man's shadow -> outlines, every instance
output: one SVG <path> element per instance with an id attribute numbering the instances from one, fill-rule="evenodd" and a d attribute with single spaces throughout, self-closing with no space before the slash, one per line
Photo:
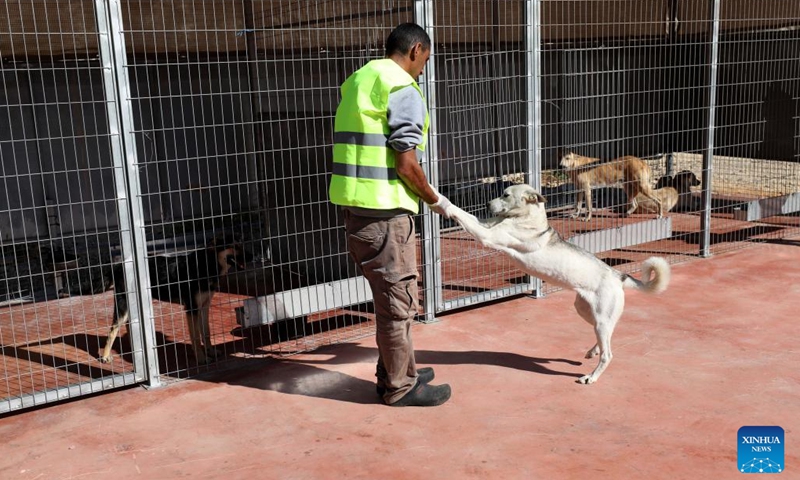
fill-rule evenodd
<path id="1" fill-rule="evenodd" d="M 197 380 L 221 383 L 297 395 L 361 404 L 376 404 L 381 402 L 375 391 L 375 381 L 357 378 L 347 374 L 320 367 L 360 363 L 374 364 L 377 357 L 377 349 L 349 343 L 320 348 L 305 354 L 306 359 L 288 358 L 270 358 L 261 360 L 247 359 L 232 362 L 231 367 L 200 376 Z M 533 357 L 507 352 L 475 351 L 440 351 L 418 350 L 414 353 L 418 363 L 426 365 L 489 365 L 519 370 L 541 375 L 557 375 L 578 378 L 583 374 L 563 371 L 551 367 L 558 364 L 581 366 L 581 362 L 569 360 Z M 318 361 L 311 357 L 315 356 L 319 356 Z"/>

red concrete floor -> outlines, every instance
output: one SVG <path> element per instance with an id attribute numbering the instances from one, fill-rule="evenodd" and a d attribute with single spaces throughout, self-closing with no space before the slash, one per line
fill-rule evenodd
<path id="1" fill-rule="evenodd" d="M 779 478 L 800 478 L 800 377 L 797 336 L 800 302 L 800 242 L 788 240 L 674 266 L 671 288 L 658 298 L 628 291 L 627 308 L 613 340 L 615 359 L 597 384 L 577 385 L 574 379 L 594 368 L 595 360 L 583 360 L 583 354 L 593 343 L 593 332 L 573 311 L 570 292 L 555 293 L 542 300 L 522 298 L 445 316 L 438 323 L 414 327 L 419 364 L 435 366 L 438 381 L 450 382 L 454 392 L 451 402 L 436 408 L 391 408 L 378 404 L 372 381 L 376 354 L 372 338 L 276 360 L 248 360 L 245 367 L 149 390 L 138 387 L 0 418 L 0 434 L 4 440 L 0 462 L 0 479 L 210 478 L 245 479 L 468 479 L 740 479 L 737 469 L 737 429 L 747 425 L 777 425 L 785 428 L 785 470 Z"/>

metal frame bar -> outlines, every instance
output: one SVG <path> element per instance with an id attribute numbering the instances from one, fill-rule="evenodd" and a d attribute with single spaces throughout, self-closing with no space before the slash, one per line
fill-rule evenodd
<path id="1" fill-rule="evenodd" d="M 529 288 L 527 284 L 518 285 L 482 292 L 469 296 L 463 297 L 453 300 L 444 301 L 444 310 L 450 310 L 467 307 L 478 304 L 524 294 Z"/>
<path id="2" fill-rule="evenodd" d="M 699 249 L 699 253 L 702 258 L 711 256 L 710 248 L 711 242 L 710 238 L 711 222 L 713 165 L 714 136 L 717 81 L 719 46 L 720 0 L 710 0 L 712 8 L 712 27 L 710 69 L 709 80 L 709 92 L 707 138 L 706 149 L 703 156 L 702 197 L 703 208 L 701 218 L 701 235 Z"/>
<path id="3" fill-rule="evenodd" d="M 155 350 L 156 341 L 152 298 L 147 270 L 147 252 L 144 215 L 141 200 L 141 190 L 134 128 L 132 97 L 126 63 L 126 47 L 124 38 L 121 0 L 95 0 L 98 11 L 106 11 L 109 20 L 108 41 L 99 43 L 113 46 L 113 51 L 108 53 L 109 66 L 106 70 L 107 80 L 115 87 L 114 98 L 118 103 L 112 107 L 109 101 L 109 122 L 111 134 L 119 137 L 118 149 L 113 152 L 115 165 L 118 169 L 117 190 L 120 212 L 121 230 L 127 241 L 123 241 L 123 257 L 126 267 L 125 273 L 130 316 L 128 326 L 134 353 L 134 370 L 145 378 L 149 387 L 161 386 L 157 356 Z M 139 296 L 134 295 L 138 289 Z"/>
<path id="4" fill-rule="evenodd" d="M 129 373 L 125 374 L 119 374 L 102 379 L 77 384 L 13 398 L 7 398 L 4 402 L 0 402 L 0 414 L 12 412 L 27 408 L 39 406 L 49 403 L 76 398 L 83 395 L 87 395 L 102 392 L 114 388 L 119 388 L 137 383 L 141 381 L 137 373 Z"/>
<path id="5" fill-rule="evenodd" d="M 415 0 L 414 6 L 415 22 L 425 29 L 431 39 L 432 58 L 426 66 L 425 71 L 419 83 L 425 94 L 430 118 L 429 123 L 429 137 L 422 161 L 422 167 L 425 172 L 429 182 L 434 188 L 438 188 L 439 184 L 438 165 L 438 149 L 436 103 L 435 48 L 435 42 L 434 7 L 433 0 Z M 440 311 L 445 310 L 442 298 L 442 281 L 440 231 L 440 226 L 438 217 L 432 213 L 427 206 L 423 206 L 422 256 L 423 264 L 423 282 L 426 292 L 424 299 L 424 322 L 434 321 L 435 313 Z"/>
<path id="6" fill-rule="evenodd" d="M 525 39 L 526 43 L 525 48 L 528 60 L 526 63 L 527 111 L 528 124 L 527 129 L 528 163 L 529 182 L 537 191 L 541 191 L 541 151 L 539 144 L 541 133 L 541 60 L 541 31 L 540 18 L 541 0 L 528 0 L 525 4 L 526 34 Z M 529 283 L 533 298 L 540 298 L 544 296 L 541 279 L 529 276 Z"/>
<path id="7" fill-rule="evenodd" d="M 761 198 L 744 203 L 739 207 L 734 209 L 734 220 L 751 222 L 780 215 L 787 215 L 800 211 L 800 193 L 794 193 L 786 195 Z"/>
<path id="8" fill-rule="evenodd" d="M 120 237 L 120 246 L 124 263 L 127 301 L 129 305 L 129 329 L 131 340 L 134 372 L 139 381 L 146 379 L 145 362 L 142 346 L 141 313 L 138 304 L 136 284 L 136 273 L 133 262 L 135 250 L 130 221 L 130 205 L 125 170 L 123 162 L 124 140 L 121 136 L 119 103 L 121 99 L 118 84 L 113 47 L 113 36 L 107 1 L 95 0 L 95 7 L 98 29 L 100 54 L 103 71 L 103 83 L 105 91 L 109 130 L 111 141 L 111 156 L 114 167 Z"/>
<path id="9" fill-rule="evenodd" d="M 541 128 L 540 107 L 540 99 L 541 77 L 538 72 L 541 58 L 539 20 L 540 0 L 526 0 L 519 13 L 525 16 L 525 46 L 527 54 L 525 90 L 526 94 L 527 126 L 526 132 L 527 144 L 527 172 L 531 186 L 541 189 L 541 153 L 537 147 Z M 477 294 L 446 301 L 443 298 L 443 284 L 441 258 L 441 245 L 437 221 L 434 246 L 436 294 L 438 311 L 446 311 L 512 296 L 524 294 L 533 290 L 533 297 L 542 296 L 542 281 L 528 276 L 525 283 L 482 292 Z M 492 45 L 499 45 L 499 28 L 492 19 Z M 498 17 L 500 2 L 491 2 L 493 16 Z M 431 1 L 417 0 L 417 5 L 424 3 L 434 3 Z M 418 8 L 418 16 L 425 12 Z M 427 28 L 432 29 L 431 25 L 422 25 Z M 429 13 L 433 19 L 432 9 Z M 433 154 L 439 154 L 437 149 Z M 433 174 L 438 175 L 438 171 Z"/>

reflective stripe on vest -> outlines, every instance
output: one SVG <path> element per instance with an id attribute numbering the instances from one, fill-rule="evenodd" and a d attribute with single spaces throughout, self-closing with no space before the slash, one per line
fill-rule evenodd
<path id="1" fill-rule="evenodd" d="M 382 147 L 386 147 L 388 144 L 388 136 L 383 134 L 377 134 L 354 132 L 334 132 L 334 143 Z"/>
<path id="2" fill-rule="evenodd" d="M 412 77 L 390 59 L 371 61 L 348 78 L 342 86 L 342 100 L 337 108 L 334 130 L 333 168 L 329 192 L 331 202 L 338 205 L 387 210 L 401 208 L 415 213 L 419 212 L 419 198 L 398 178 L 395 167 L 395 153 L 388 145 L 389 130 L 387 116 L 389 94 L 397 89 L 412 86 L 422 95 L 421 90 Z M 419 158 L 426 144 L 429 119 L 427 112 L 423 129 L 423 140 L 416 153 Z"/>
<path id="3" fill-rule="evenodd" d="M 377 180 L 397 180 L 397 174 L 395 168 L 356 165 L 339 163 L 334 163 L 333 168 L 333 174 L 348 177 Z"/>

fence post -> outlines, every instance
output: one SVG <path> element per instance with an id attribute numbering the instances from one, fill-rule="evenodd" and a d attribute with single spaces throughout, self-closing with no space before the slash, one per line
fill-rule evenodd
<path id="1" fill-rule="evenodd" d="M 527 56 L 526 68 L 527 112 L 527 148 L 529 184 L 541 193 L 541 161 L 540 136 L 542 131 L 541 124 L 541 35 L 540 16 L 541 0 L 526 0 L 525 5 L 525 19 L 526 23 L 525 38 L 525 49 Z M 540 298 L 544 296 L 541 279 L 529 276 L 529 283 L 533 298 Z"/>
<path id="2" fill-rule="evenodd" d="M 271 238 L 269 219 L 268 184 L 267 180 L 263 130 L 264 119 L 260 116 L 262 100 L 261 95 L 260 74 L 259 70 L 263 64 L 260 60 L 256 40 L 253 0 L 243 0 L 245 30 L 241 33 L 246 37 L 245 49 L 248 82 L 247 87 L 247 97 L 248 105 L 243 108 L 243 118 L 242 123 L 245 146 L 248 157 L 248 173 L 256 178 L 256 189 L 254 193 L 248 186 L 248 200 L 252 208 L 257 208 L 259 221 L 259 236 L 258 252 L 263 254 L 266 250 L 267 258 L 272 259 L 272 252 L 270 246 L 264 246 L 264 239 Z"/>
<path id="3" fill-rule="evenodd" d="M 699 256 L 704 257 L 710 257 L 710 240 L 713 170 L 713 160 L 717 77 L 718 64 L 719 36 L 720 0 L 711 0 L 712 20 L 710 69 L 709 84 L 709 93 L 707 138 L 706 149 L 703 156 L 702 195 L 703 209 L 701 219 L 701 235 L 699 249 Z"/>
<path id="4" fill-rule="evenodd" d="M 429 139 L 422 160 L 422 167 L 425 172 L 429 182 L 435 188 L 439 188 L 438 173 L 438 145 L 437 130 L 435 70 L 436 59 L 435 55 L 434 12 L 433 0 L 414 0 L 415 22 L 425 29 L 431 39 L 432 55 L 419 82 L 426 98 L 429 115 Z M 424 204 L 422 222 L 423 227 L 422 239 L 423 284 L 425 292 L 424 299 L 425 322 L 434 321 L 436 311 L 443 311 L 441 257 L 440 228 L 438 216 L 433 214 Z"/>
<path id="5" fill-rule="evenodd" d="M 125 266 L 126 293 L 129 307 L 129 329 L 133 350 L 135 371 L 139 374 L 145 368 L 149 388 L 161 385 L 157 356 L 155 352 L 156 341 L 153 309 L 147 265 L 147 252 L 143 209 L 141 201 L 141 190 L 134 127 L 131 89 L 126 64 L 126 46 L 124 42 L 121 0 L 95 0 L 100 36 L 100 42 L 108 109 L 110 135 L 118 140 L 112 142 L 112 153 L 116 176 L 116 186 L 120 223 L 122 253 Z"/>

